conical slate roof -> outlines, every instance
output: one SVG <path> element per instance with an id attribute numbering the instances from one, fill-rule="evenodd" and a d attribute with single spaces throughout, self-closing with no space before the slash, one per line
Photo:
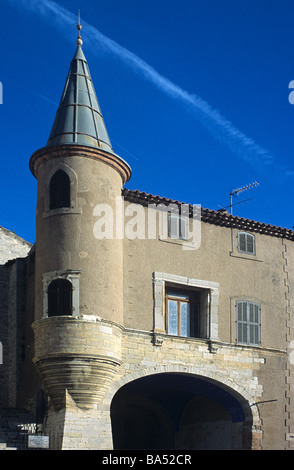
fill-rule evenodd
<path id="1" fill-rule="evenodd" d="M 47 147 L 69 144 L 83 145 L 100 148 L 113 153 L 113 151 L 104 122 L 91 77 L 87 61 L 82 50 L 82 41 L 79 34 L 77 41 L 77 50 L 72 60 L 61 99 L 50 135 L 47 143 Z"/>

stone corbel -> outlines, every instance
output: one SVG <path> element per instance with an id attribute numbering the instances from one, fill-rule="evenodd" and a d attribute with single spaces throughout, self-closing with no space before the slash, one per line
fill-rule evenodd
<path id="1" fill-rule="evenodd" d="M 163 338 L 157 335 L 156 332 L 153 332 L 153 336 L 152 341 L 154 346 L 161 347 L 163 343 Z"/>

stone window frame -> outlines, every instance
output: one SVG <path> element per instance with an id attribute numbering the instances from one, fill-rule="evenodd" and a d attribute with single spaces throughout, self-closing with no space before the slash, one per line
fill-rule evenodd
<path id="1" fill-rule="evenodd" d="M 80 275 L 81 271 L 77 270 L 61 270 L 59 271 L 49 272 L 43 274 L 43 311 L 42 318 L 48 318 L 48 288 L 51 282 L 58 279 L 65 279 L 70 281 L 72 285 L 72 316 L 76 317 L 79 316 L 79 287 Z"/>
<path id="2" fill-rule="evenodd" d="M 43 214 L 43 218 L 45 218 L 57 214 L 78 214 L 82 213 L 82 208 L 78 207 L 77 198 L 78 180 L 77 176 L 75 172 L 72 168 L 67 165 L 63 163 L 58 163 L 48 173 L 45 183 L 45 206 L 45 210 Z M 70 180 L 70 207 L 63 207 L 54 209 L 50 209 L 50 183 L 51 179 L 58 170 L 61 170 L 67 174 Z"/>
<path id="3" fill-rule="evenodd" d="M 207 315 L 208 320 L 207 325 L 207 337 L 202 339 L 219 340 L 218 333 L 218 314 L 219 292 L 219 283 L 205 280 L 203 280 L 166 273 L 158 272 L 153 272 L 153 283 L 154 305 L 154 333 L 167 334 L 166 330 L 165 313 L 165 300 L 166 284 L 172 284 L 182 289 L 189 287 L 190 288 L 199 288 L 208 291 L 207 302 L 207 306 L 208 310 Z"/>

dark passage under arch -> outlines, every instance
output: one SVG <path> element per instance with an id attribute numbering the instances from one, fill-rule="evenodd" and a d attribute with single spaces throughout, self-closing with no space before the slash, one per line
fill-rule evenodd
<path id="1" fill-rule="evenodd" d="M 131 382 L 122 387 L 114 396 L 111 407 L 111 415 L 114 449 L 209 449 L 249 449 L 251 444 L 251 424 L 246 418 L 243 405 L 232 392 L 221 384 L 191 374 L 166 373 L 151 375 Z M 248 406 L 247 414 L 251 414 Z"/>

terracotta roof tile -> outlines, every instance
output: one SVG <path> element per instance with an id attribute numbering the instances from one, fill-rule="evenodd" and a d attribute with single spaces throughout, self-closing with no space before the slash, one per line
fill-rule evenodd
<path id="1" fill-rule="evenodd" d="M 230 228 L 235 228 L 276 237 L 285 238 L 294 241 L 294 231 L 289 229 L 260 222 L 231 215 L 226 211 L 217 211 L 201 208 L 201 218 L 202 222 Z M 123 194 L 125 200 L 143 205 L 144 206 L 148 206 L 148 204 L 161 204 L 168 205 L 170 204 L 181 205 L 186 203 L 175 200 L 159 196 L 136 190 L 123 189 L 122 196 Z M 193 205 L 189 204 L 185 204 L 189 206 L 189 212 L 192 217 L 193 211 Z"/>

